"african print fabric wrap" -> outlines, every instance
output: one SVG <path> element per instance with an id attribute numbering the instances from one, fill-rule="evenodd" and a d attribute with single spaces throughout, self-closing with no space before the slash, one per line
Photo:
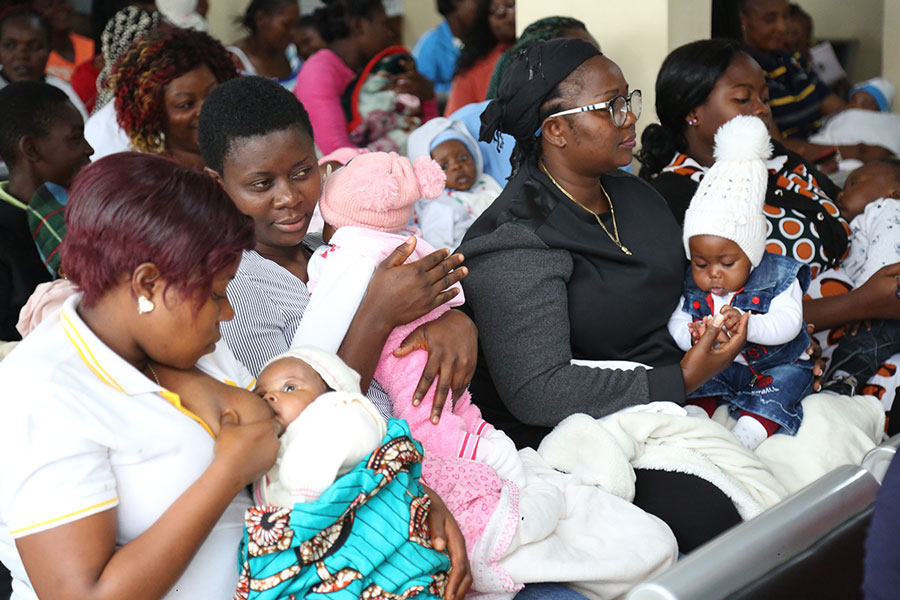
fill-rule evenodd
<path id="1" fill-rule="evenodd" d="M 239 552 L 240 577 L 234 599 L 261 600 L 323 598 L 377 600 L 438 598 L 443 594 L 450 562 L 446 555 L 432 549 L 427 522 L 430 502 L 419 482 L 423 453 L 421 445 L 413 440 L 405 420 L 390 419 L 383 443 L 351 471 L 340 477 L 314 503 L 296 504 L 293 508 L 253 507 L 245 515 L 245 529 Z M 315 460 L 315 448 L 310 448 L 310 460 Z"/>

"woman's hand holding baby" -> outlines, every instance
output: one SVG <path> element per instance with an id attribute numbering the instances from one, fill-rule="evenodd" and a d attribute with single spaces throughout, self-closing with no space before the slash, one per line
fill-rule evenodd
<path id="1" fill-rule="evenodd" d="M 404 264 L 415 250 L 416 238 L 411 237 L 396 248 L 377 268 L 370 281 L 363 299 L 338 353 L 344 361 L 361 375 L 361 388 L 366 389 L 371 381 L 381 351 L 389 334 L 395 327 L 412 322 L 459 294 L 459 287 L 451 287 L 465 277 L 469 270 L 461 266 L 463 255 L 449 253 L 446 249 L 438 250 L 418 260 Z M 457 350 L 456 356 L 469 356 L 469 342 L 457 340 L 458 332 L 445 330 L 440 335 L 441 339 Z M 441 365 L 439 373 L 446 386 L 456 387 L 457 378 L 445 369 L 446 361 L 437 356 L 434 360 Z M 428 346 L 431 350 L 437 347 L 434 329 Z M 436 365 L 429 356 L 429 365 Z"/>
<path id="2" fill-rule="evenodd" d="M 691 336 L 691 346 L 695 345 L 705 333 L 707 322 L 711 317 L 705 317 L 697 321 L 688 323 L 687 326 Z"/>
<path id="3" fill-rule="evenodd" d="M 724 306 L 721 311 L 723 319 L 720 330 L 716 336 L 715 344 L 720 344 L 727 343 L 736 332 L 742 313 L 736 309 L 730 306 Z M 699 340 L 703 337 L 714 320 L 714 316 L 707 316 L 697 321 L 688 323 L 688 328 L 690 332 L 692 345 L 696 345 Z"/>
<path id="4" fill-rule="evenodd" d="M 472 584 L 472 575 L 467 555 L 464 537 L 456 521 L 449 510 L 441 499 L 433 490 L 423 485 L 425 491 L 431 500 L 428 522 L 432 544 L 435 550 L 444 551 L 448 554 L 451 562 L 451 568 L 449 572 L 449 578 L 444 595 L 444 600 L 462 600 Z"/>
<path id="5" fill-rule="evenodd" d="M 412 237 L 393 252 L 378 268 L 369 285 L 363 303 L 392 309 L 385 316 L 390 329 L 411 322 L 453 298 L 459 293 L 458 287 L 452 287 L 468 274 L 467 267 L 460 267 L 464 257 L 459 254 L 451 254 L 445 249 L 438 250 L 415 262 L 403 264 L 415 249 L 416 239 Z M 399 357 L 418 349 L 427 350 L 429 357 L 411 402 L 418 405 L 427 393 L 436 377 L 438 384 L 431 420 L 436 424 L 444 404 L 451 391 L 454 401 L 462 394 L 474 374 L 477 357 L 477 330 L 469 318 L 458 311 L 449 311 L 441 317 L 414 330 L 396 352 Z"/>
<path id="6" fill-rule="evenodd" d="M 900 319 L 900 263 L 894 263 L 883 267 L 874 273 L 856 292 L 863 297 L 864 309 L 865 314 L 861 315 L 859 320 L 872 319 Z"/>
<path id="7" fill-rule="evenodd" d="M 281 426 L 273 417 L 252 423 L 241 424 L 237 415 L 232 409 L 224 409 L 220 421 L 220 429 L 214 445 L 215 458 L 213 464 L 221 464 L 224 477 L 231 478 L 236 493 L 249 484 L 255 481 L 268 471 L 275 462 L 280 444 L 278 436 L 281 432 Z"/>
<path id="8" fill-rule="evenodd" d="M 434 97 L 434 87 L 433 83 L 416 70 L 415 63 L 410 61 L 402 60 L 398 63 L 406 70 L 404 72 L 391 76 L 392 89 L 398 93 L 406 93 L 414 95 L 424 102 Z"/>
<path id="9" fill-rule="evenodd" d="M 696 343 L 684 356 L 681 361 L 681 365 L 686 393 L 692 392 L 705 382 L 723 370 L 731 364 L 743 348 L 746 342 L 747 328 L 749 313 L 745 313 L 739 319 L 734 331 L 728 340 L 717 345 L 717 339 L 722 330 L 726 318 L 722 315 L 717 315 L 712 321 L 705 324 L 705 331 Z"/>
<path id="10" fill-rule="evenodd" d="M 398 349 L 393 352 L 395 356 L 402 357 L 419 348 L 428 351 L 428 359 L 412 400 L 414 406 L 419 406 L 437 376 L 438 382 L 432 408 L 431 423 L 438 424 L 444 404 L 451 392 L 453 406 L 465 391 L 474 374 L 477 361 L 477 330 L 471 319 L 459 310 L 449 310 L 437 319 L 422 325 L 409 334 Z"/>
<path id="11" fill-rule="evenodd" d="M 460 267 L 464 256 L 457 254 L 450 255 L 446 249 L 438 250 L 414 262 L 403 264 L 415 249 L 416 238 L 411 238 L 396 248 L 377 268 L 367 289 L 363 305 L 369 304 L 380 308 L 391 329 L 408 323 L 423 316 L 433 309 L 447 302 L 459 293 L 459 289 L 451 287 L 469 273 L 465 267 Z"/>

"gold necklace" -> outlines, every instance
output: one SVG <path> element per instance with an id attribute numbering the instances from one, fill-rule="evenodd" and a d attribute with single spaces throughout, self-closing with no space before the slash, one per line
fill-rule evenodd
<path id="1" fill-rule="evenodd" d="M 604 194 L 609 205 L 613 227 L 614 234 L 610 233 L 598 214 L 584 206 L 559 184 L 548 170 L 541 160 L 540 165 L 541 169 L 548 177 L 555 186 L 569 199 L 578 206 L 592 215 L 612 242 L 625 254 L 630 256 L 632 253 L 628 248 L 621 243 L 614 211 L 613 205 L 609 196 L 601 182 L 600 187 Z"/>
<path id="2" fill-rule="evenodd" d="M 156 372 L 150 364 L 148 362 L 147 366 L 154 378 L 158 386 L 162 387 L 160 381 Z"/>

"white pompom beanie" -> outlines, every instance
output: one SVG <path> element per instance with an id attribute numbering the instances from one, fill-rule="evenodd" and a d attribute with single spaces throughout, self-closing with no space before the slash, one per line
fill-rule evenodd
<path id="1" fill-rule="evenodd" d="M 765 252 L 767 223 L 763 212 L 768 178 L 765 160 L 771 156 L 772 148 L 768 132 L 762 120 L 756 117 L 738 116 L 723 124 L 715 134 L 714 156 L 716 161 L 702 179 L 685 215 L 683 230 L 683 240 L 686 254 L 690 258 L 689 241 L 692 236 L 713 235 L 734 241 L 747 256 L 753 267 L 758 266 Z"/>
<path id="2" fill-rule="evenodd" d="M 360 375 L 336 355 L 312 346 L 298 346 L 270 359 L 263 368 L 267 367 L 276 361 L 286 358 L 293 358 L 298 359 L 310 365 L 322 378 L 331 390 L 358 394 L 361 393 L 360 386 Z"/>

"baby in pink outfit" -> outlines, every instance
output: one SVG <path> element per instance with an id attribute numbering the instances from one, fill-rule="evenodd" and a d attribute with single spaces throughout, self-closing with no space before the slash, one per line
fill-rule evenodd
<path id="1" fill-rule="evenodd" d="M 319 206 L 325 222 L 336 230 L 328 241 L 330 245 L 319 248 L 309 260 L 308 270 L 311 299 L 291 346 L 315 345 L 331 352 L 337 351 L 358 308 L 376 266 L 413 234 L 418 238 L 409 263 L 435 251 L 410 224 L 414 204 L 422 198 L 435 198 L 443 192 L 446 176 L 438 164 L 426 156 L 413 162 L 395 153 L 374 152 L 357 156 L 327 178 Z M 375 376 L 391 400 L 395 417 L 407 420 L 413 434 L 432 455 L 476 460 L 488 464 L 504 479 L 510 479 L 521 485 L 523 479 L 521 463 L 511 439 L 485 422 L 467 390 L 452 409 L 447 401 L 437 425 L 429 421 L 436 391 L 436 381 L 419 406 L 412 406 L 412 398 L 428 357 L 426 350 L 416 350 L 407 356 L 396 357 L 393 353 L 416 327 L 437 318 L 453 306 L 462 305 L 464 298 L 461 292 L 446 304 L 438 307 L 419 319 L 392 331 L 382 351 Z"/>
<path id="2" fill-rule="evenodd" d="M 436 490 L 458 522 L 465 537 L 476 591 L 500 600 L 511 599 L 524 583 L 562 581 L 593 598 L 621 596 L 630 586 L 670 564 L 676 554 L 673 535 L 664 524 L 628 503 L 547 466 L 532 448 L 517 452 L 511 439 L 485 422 L 467 391 L 452 408 L 448 400 L 437 425 L 430 421 L 435 392 L 434 384 L 417 408 L 411 402 L 428 354 L 422 349 L 400 358 L 392 354 L 412 330 L 464 301 L 461 294 L 413 322 L 391 331 L 374 375 L 391 399 L 394 416 L 408 421 L 413 436 L 423 444 L 422 483 Z M 445 173 L 431 157 L 421 156 L 414 163 L 394 153 L 374 152 L 353 157 L 346 165 L 326 177 L 320 207 L 325 223 L 336 230 L 325 245 L 314 253 L 308 264 L 310 300 L 292 346 L 310 345 L 337 352 L 378 264 L 413 234 L 418 240 L 411 261 L 425 256 L 434 250 L 410 224 L 414 204 L 422 198 L 435 198 L 444 191 Z"/>

